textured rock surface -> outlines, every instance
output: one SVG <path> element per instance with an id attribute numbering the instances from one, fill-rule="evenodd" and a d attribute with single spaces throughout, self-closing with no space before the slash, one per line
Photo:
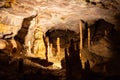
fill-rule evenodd
<path id="1" fill-rule="evenodd" d="M 90 5 L 84 4 L 84 8 L 82 5 L 82 3 L 80 0 L 81 4 L 70 3 L 75 0 L 67 1 L 60 1 L 62 0 L 54 1 L 55 0 L 49 1 L 36 0 L 32 1 L 26 0 L 23 1 L 17 0 L 17 5 L 15 5 L 11 8 L 7 9 L 3 8 L 2 7 L 0 11 L 1 16 L 1 20 L 0 18 L 1 23 L 2 23 L 18 27 L 16 33 L 19 30 L 22 25 L 22 22 L 24 18 L 27 18 L 36 15 L 38 12 L 38 25 L 41 26 L 42 26 L 43 32 L 46 32 L 47 30 L 52 28 L 71 29 L 77 32 L 78 28 L 77 26 L 79 22 L 80 18 L 81 19 L 85 21 L 94 21 L 101 18 L 105 19 L 105 20 L 115 24 L 115 14 L 116 16 L 118 12 L 119 14 L 119 1 L 116 0 L 112 1 L 103 1 L 101 0 L 102 4 L 106 5 L 105 7 L 111 8 L 109 7 L 113 6 L 115 8 L 110 9 L 106 9 L 97 7 L 93 5 Z M 99 2 L 99 0 L 95 0 L 92 2 Z M 78 0 L 76 0 L 77 3 Z M 70 22 L 74 22 L 72 23 Z"/>
<path id="2" fill-rule="evenodd" d="M 114 25 L 114 30 L 115 28 L 117 32 L 118 31 L 120 30 L 120 23 L 119 25 L 120 17 L 120 1 L 118 0 L 73 0 L 28 0 L 15 0 L 17 1 L 16 4 L 12 5 L 11 8 L 4 8 L 3 3 L 5 2 L 2 0 L 0 3 L 0 38 L 4 39 L 7 38 L 15 37 L 15 39 L 19 40 L 19 41 L 23 46 L 24 44 L 25 49 L 27 49 L 27 53 L 37 53 L 38 50 L 38 53 L 44 52 L 42 54 L 45 52 L 45 46 L 42 36 L 49 30 L 53 30 L 58 29 L 67 30 L 67 29 L 77 32 L 75 33 L 79 33 L 79 21 L 82 20 L 86 23 L 88 23 L 88 26 L 94 26 L 95 23 L 100 19 L 104 19 L 105 21 Z M 117 46 L 118 46 L 117 49 L 119 49 L 119 45 L 118 41 L 117 41 L 114 43 L 103 44 L 106 43 L 105 40 L 100 40 L 92 46 L 92 50 L 93 54 L 95 52 L 96 55 L 108 57 L 109 56 L 108 53 L 110 53 L 110 49 L 108 46 L 109 44 L 113 44 Z M 36 32 L 36 30 L 37 26 L 40 30 L 40 32 Z M 99 48 L 101 47 L 105 47 L 103 51 L 103 49 L 96 49 L 94 48 Z M 100 27 L 102 26 L 98 25 L 96 25 Z M 83 25 L 84 29 L 85 31 L 85 27 Z M 106 44 L 107 46 L 109 48 L 106 48 Z M 106 53 L 102 53 L 105 51 L 106 51 Z M 35 35 L 38 34 L 39 36 Z M 94 29 L 93 32 L 94 34 Z M 103 30 L 102 33 L 104 32 Z M 32 52 L 30 51 L 33 50 Z"/>

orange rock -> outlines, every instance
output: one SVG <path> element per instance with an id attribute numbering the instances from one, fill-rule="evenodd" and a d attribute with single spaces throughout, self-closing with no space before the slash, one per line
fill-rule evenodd
<path id="1" fill-rule="evenodd" d="M 0 49 L 5 49 L 7 45 L 7 41 L 2 39 L 0 39 Z"/>

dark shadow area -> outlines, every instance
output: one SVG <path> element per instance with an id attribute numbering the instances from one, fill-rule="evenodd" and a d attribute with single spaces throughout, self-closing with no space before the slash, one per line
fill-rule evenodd
<path id="1" fill-rule="evenodd" d="M 57 79 L 61 76 L 58 76 L 54 73 L 52 73 L 53 71 L 46 68 L 42 69 L 44 68 L 35 66 L 31 63 L 29 63 L 25 62 L 25 59 L 23 58 L 19 58 L 19 59 L 9 56 L 5 54 L 0 54 L 0 80 L 34 80 L 32 79 L 37 80 L 59 80 Z"/>
<path id="2" fill-rule="evenodd" d="M 120 56 L 120 13 L 119 13 L 115 15 L 116 25 L 116 30 L 117 32 L 115 36 L 116 36 L 116 43 L 114 44 L 117 44 L 117 48 L 116 48 L 118 52 L 116 53 L 119 53 Z"/>
<path id="3" fill-rule="evenodd" d="M 119 40 L 120 42 L 120 37 L 119 33 L 120 33 L 117 29 L 116 31 L 116 26 L 110 23 L 105 21 L 106 20 L 101 19 L 99 20 L 92 26 L 91 27 L 91 39 L 92 45 L 90 46 L 98 45 L 99 46 L 100 41 L 104 40 L 104 42 L 100 43 L 103 45 L 107 43 L 107 44 L 109 44 L 104 47 L 108 47 L 106 48 L 114 54 L 110 57 L 113 57 L 119 55 L 120 47 L 119 49 L 120 44 Z M 107 51 L 106 53 L 108 53 Z"/>
<path id="4" fill-rule="evenodd" d="M 102 19 L 100 19 L 92 26 L 91 27 L 91 43 L 92 41 L 91 48 L 93 49 L 89 50 L 86 48 L 88 47 L 84 47 L 82 53 L 87 60 L 84 65 L 86 65 L 85 66 L 84 70 L 80 65 L 81 65 L 81 59 L 79 55 L 79 48 L 78 46 L 74 46 L 76 45 L 72 39 L 70 42 L 70 46 L 68 50 L 67 49 L 66 47 L 65 52 L 65 61 L 64 60 L 60 61 L 63 63 L 61 63 L 66 70 L 66 80 L 120 80 L 120 68 L 119 70 L 120 64 L 120 60 L 119 51 L 120 53 L 119 44 L 120 43 L 119 36 L 120 38 L 118 30 L 116 30 L 116 26 Z M 88 62 L 92 62 L 94 65 L 91 69 L 90 67 L 90 63 Z M 93 47 L 93 46 L 97 46 L 98 47 Z M 86 43 L 83 45 L 87 45 Z M 102 44 L 102 48 L 101 46 Z M 103 51 L 100 51 L 101 50 Z M 103 54 L 104 53 L 106 54 Z M 113 54 L 110 54 L 111 53 Z M 64 64 L 65 63 L 65 66 Z"/>
<path id="5" fill-rule="evenodd" d="M 114 60 L 109 61 L 111 62 L 104 63 L 102 62 L 98 64 L 95 66 L 93 67 L 98 69 L 95 70 L 99 69 L 98 68 L 102 71 L 98 72 L 94 71 L 90 68 L 90 65 L 89 60 L 86 61 L 84 65 L 85 65 L 85 66 L 84 70 L 81 63 L 81 57 L 80 59 L 78 52 L 79 54 L 79 48 L 77 44 L 75 49 L 75 45 L 74 42 L 75 41 L 71 40 L 71 43 L 68 51 L 66 47 L 65 50 L 65 68 L 64 66 L 62 67 L 66 69 L 66 80 L 120 80 L 120 78 L 118 74 L 117 75 L 113 73 L 113 74 L 110 73 L 115 72 L 111 70 L 114 69 L 114 71 L 116 67 L 118 70 L 117 65 L 115 65 L 116 60 L 114 63 Z M 103 68 L 103 65 L 106 65 L 107 71 L 106 72 L 102 72 Z M 112 67 L 113 65 L 114 67 L 114 68 Z M 107 64 L 112 64 L 110 65 Z M 117 73 L 116 71 L 115 73 Z"/>
<path id="6" fill-rule="evenodd" d="M 39 79 L 40 80 L 58 80 L 58 77 L 51 74 L 50 73 L 46 74 L 42 74 L 41 71 L 37 71 L 36 73 L 26 74 L 22 75 L 25 76 L 21 79 L 19 80 L 34 80 L 32 79 L 37 80 Z"/>
<path id="7" fill-rule="evenodd" d="M 96 50 L 95 48 L 96 52 L 92 51 L 95 53 L 98 53 L 97 50 L 99 51 L 99 49 L 102 50 L 101 53 L 98 54 L 100 54 L 105 53 L 104 56 L 106 53 L 106 55 L 111 53 L 113 54 L 108 57 L 108 59 L 107 61 L 106 61 L 103 59 L 107 59 L 107 58 L 106 58 L 102 56 L 100 56 L 103 60 L 102 62 L 96 64 L 92 69 L 95 71 L 101 72 L 104 76 L 105 77 L 104 80 L 119 80 L 120 78 L 117 76 L 120 76 L 120 68 L 119 70 L 120 64 L 120 57 L 119 59 L 120 55 L 120 32 L 117 28 L 117 26 L 110 23 L 102 19 L 98 20 L 92 27 L 91 25 L 92 30 L 91 28 L 92 38 L 91 36 L 92 45 L 90 46 L 99 45 L 97 46 L 101 45 L 105 45 L 106 46 L 96 48 Z M 104 48 L 108 50 L 104 51 Z M 119 18 L 118 16 L 117 18 Z M 106 44 L 107 42 L 107 46 Z M 98 56 L 100 55 L 96 55 Z"/>
<path id="8" fill-rule="evenodd" d="M 37 63 L 45 67 L 47 67 L 51 65 L 53 65 L 53 63 L 51 62 L 46 61 L 48 60 L 38 58 L 34 58 L 30 57 L 32 58 L 27 58 L 33 62 Z"/>
<path id="9" fill-rule="evenodd" d="M 55 30 L 51 29 L 46 32 L 46 37 L 49 37 L 50 44 L 51 42 L 53 45 L 53 47 L 56 47 L 56 43 L 57 37 L 59 37 L 61 41 L 60 45 L 61 47 L 62 48 L 69 47 L 65 45 L 68 44 L 70 44 L 70 40 L 73 39 L 74 39 L 75 42 L 79 42 L 79 34 L 74 31 L 70 30 L 66 29 L 68 30 L 63 30 L 59 29 Z"/>
<path id="10" fill-rule="evenodd" d="M 76 49 L 75 50 L 74 40 L 72 39 L 71 38 L 70 45 L 68 52 L 67 53 L 67 49 L 65 49 L 65 57 L 66 71 L 66 80 L 74 80 L 72 79 L 77 80 L 81 79 L 81 74 L 82 76 L 81 72 L 82 74 L 82 65 L 79 54 L 79 49 L 78 45 L 76 45 Z"/>

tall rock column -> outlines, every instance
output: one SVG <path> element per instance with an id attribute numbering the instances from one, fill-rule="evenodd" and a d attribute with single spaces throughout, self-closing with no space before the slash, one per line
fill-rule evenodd
<path id="1" fill-rule="evenodd" d="M 46 59 L 45 53 L 46 51 L 44 42 L 43 37 L 44 33 L 42 32 L 42 28 L 41 27 L 37 27 L 35 30 L 34 34 L 34 38 L 32 50 L 35 55 L 43 59 Z"/>

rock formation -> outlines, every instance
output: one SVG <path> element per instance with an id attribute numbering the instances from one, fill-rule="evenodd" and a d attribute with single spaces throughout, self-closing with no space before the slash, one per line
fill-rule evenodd
<path id="1" fill-rule="evenodd" d="M 41 58 L 46 59 L 45 53 L 47 52 L 46 48 L 47 48 L 46 42 L 45 40 L 47 36 L 47 32 L 51 32 L 57 30 L 72 31 L 79 35 L 80 31 L 79 26 L 80 20 L 82 20 L 83 41 L 83 50 L 81 51 L 84 58 L 85 56 L 86 60 L 90 60 L 90 65 L 94 63 L 95 64 L 102 63 L 100 62 L 105 62 L 111 58 L 111 56 L 118 54 L 118 53 L 120 49 L 119 35 L 120 27 L 119 20 L 120 22 L 120 1 L 118 0 L 56 0 L 16 0 L 14 4 L 14 2 L 7 2 L 3 0 L 1 0 L 0 3 L 0 48 L 2 51 L 6 48 L 7 44 L 15 44 L 11 42 L 10 42 L 13 38 L 16 42 L 20 43 L 21 47 L 22 50 L 18 51 L 19 54 L 21 51 L 23 54 L 31 55 L 33 54 L 40 57 Z M 87 28 L 89 27 L 90 29 L 89 42 L 87 43 L 87 36 L 89 33 L 87 33 Z M 76 44 L 77 42 L 78 44 L 77 40 L 80 41 L 79 37 L 76 39 Z M 10 3 L 10 8 L 8 5 L 6 8 L 6 4 L 7 4 Z M 89 43 L 90 49 L 88 49 L 88 43 Z M 12 48 L 13 52 L 15 51 L 13 46 Z M 62 43 L 61 37 L 60 39 L 61 43 Z M 61 46 L 59 43 L 59 47 Z M 60 56 L 62 55 L 64 54 L 60 54 Z M 70 39 L 67 40 L 70 41 Z M 25 52 L 22 52 L 24 50 Z M 53 46 L 54 48 L 54 43 Z"/>

